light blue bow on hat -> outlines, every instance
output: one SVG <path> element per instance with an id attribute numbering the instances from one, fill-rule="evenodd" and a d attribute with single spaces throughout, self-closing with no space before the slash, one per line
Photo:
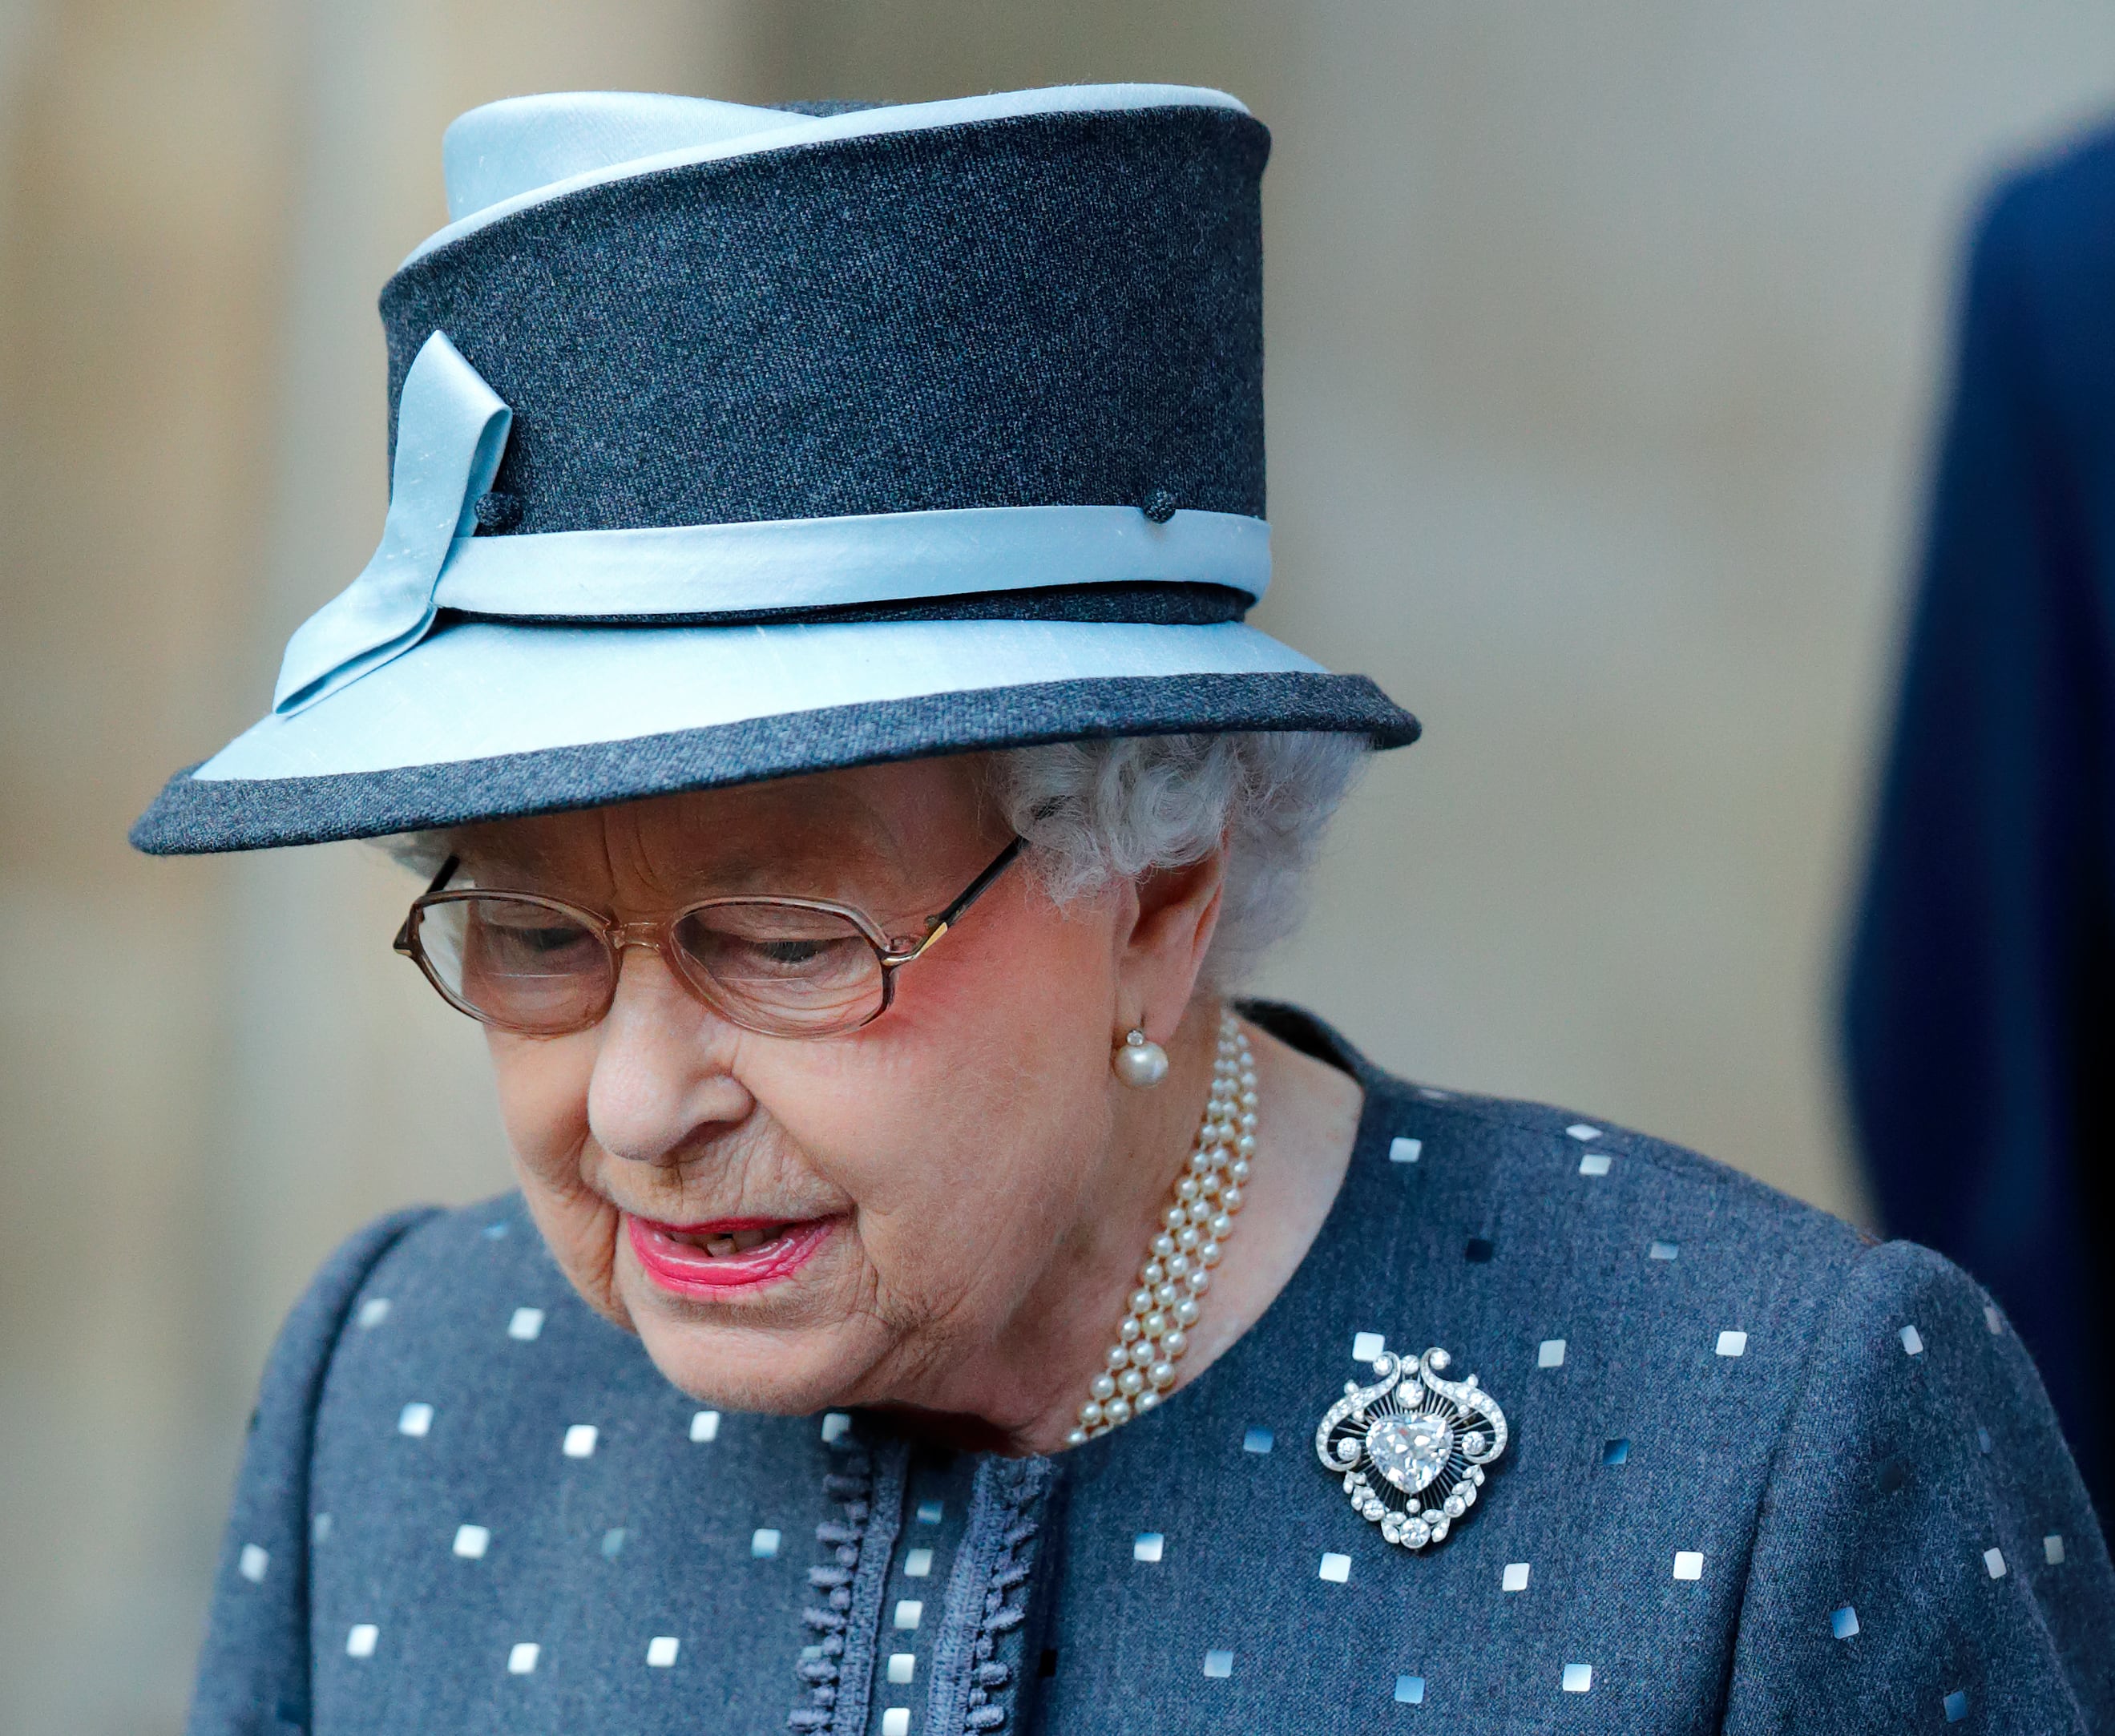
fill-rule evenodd
<path id="1" fill-rule="evenodd" d="M 275 713 L 296 713 L 420 642 L 435 618 L 437 586 L 456 539 L 474 531 L 475 505 L 492 485 L 510 432 L 512 411 L 440 331 L 423 344 L 407 373 L 400 397 L 389 506 L 378 546 L 359 577 L 294 633 L 285 654 L 274 694 Z"/>

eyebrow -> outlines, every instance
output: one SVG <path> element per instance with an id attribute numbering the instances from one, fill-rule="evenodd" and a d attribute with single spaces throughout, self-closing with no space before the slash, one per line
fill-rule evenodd
<path id="1" fill-rule="evenodd" d="M 791 852 L 778 857 L 759 854 L 739 837 L 721 834 L 712 840 L 725 854 L 704 870 L 684 859 L 683 844 L 713 835 L 710 822 L 686 819 L 674 840 L 676 850 L 626 851 L 631 871 L 646 870 L 656 895 L 674 906 L 699 898 L 759 895 L 809 896 L 871 907 L 870 913 L 922 916 L 933 913 L 926 906 L 954 889 L 937 884 L 918 891 L 882 892 L 858 882 L 875 878 L 919 884 L 933 878 L 929 853 L 920 846 L 917 816 L 900 825 L 897 811 L 865 792 L 842 792 L 819 813 L 812 806 L 797 820 Z M 535 838 L 507 849 L 507 834 L 502 832 L 479 842 L 502 845 L 489 855 L 467 848 L 468 839 L 452 840 L 464 861 L 463 873 L 489 886 L 514 875 L 518 889 L 578 897 L 577 888 L 567 885 L 561 854 Z M 796 870 L 801 863 L 825 869 L 857 858 L 869 872 L 841 875 L 821 874 L 804 885 Z M 607 874 L 610 867 L 606 829 L 602 844 L 594 852 L 597 867 Z"/>
<path id="2" fill-rule="evenodd" d="M 671 873 L 657 862 L 650 880 L 658 898 L 672 907 L 713 898 L 758 896 L 812 897 L 868 909 L 870 913 L 922 916 L 931 913 L 925 907 L 945 891 L 886 889 L 870 883 L 906 871 L 890 852 L 879 852 L 874 875 L 804 875 L 789 861 L 745 854 L 712 864 L 709 871 L 695 869 Z M 463 857 L 458 879 L 493 889 L 516 889 L 594 903 L 604 894 L 586 894 L 545 851 Z M 830 860 L 823 857 L 811 865 L 821 866 Z"/>

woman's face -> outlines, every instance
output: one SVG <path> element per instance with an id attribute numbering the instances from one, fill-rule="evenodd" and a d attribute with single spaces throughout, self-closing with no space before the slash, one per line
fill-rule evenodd
<path id="1" fill-rule="evenodd" d="M 933 949 L 901 972 L 890 1010 L 851 1035 L 800 1040 L 738 1030 L 695 999 L 656 953 L 628 948 L 608 1016 L 592 1029 L 553 1039 L 489 1032 L 501 1105 L 530 1208 L 567 1276 L 598 1311 L 638 1332 L 663 1373 L 690 1394 L 735 1408 L 792 1412 L 913 1395 L 952 1359 L 1002 1333 L 1078 1219 L 1116 1113 L 1109 1045 L 1148 999 L 1190 992 L 1140 976 L 1135 941 L 1136 897 L 1129 887 L 1058 910 L 1019 864 L 1007 871 Z M 831 899 L 866 912 L 884 935 L 919 935 L 1004 846 L 1010 834 L 982 799 L 976 761 L 925 760 L 475 828 L 456 838 L 466 878 L 485 887 L 539 891 L 635 922 L 717 894 L 788 894 Z"/>

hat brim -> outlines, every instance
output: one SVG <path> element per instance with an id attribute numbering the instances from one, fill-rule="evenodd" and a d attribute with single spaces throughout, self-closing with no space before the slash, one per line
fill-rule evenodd
<path id="1" fill-rule="evenodd" d="M 740 627 L 551 627 L 466 620 L 442 627 L 415 650 L 303 712 L 267 718 L 211 760 L 172 778 L 131 831 L 134 846 L 154 855 L 207 853 L 366 838 L 571 809 L 885 761 L 1080 738 L 1195 731 L 1309 730 L 1363 734 L 1381 748 L 1414 741 L 1419 724 L 1366 677 L 1331 673 L 1250 627 L 989 620 L 807 624 Z"/>

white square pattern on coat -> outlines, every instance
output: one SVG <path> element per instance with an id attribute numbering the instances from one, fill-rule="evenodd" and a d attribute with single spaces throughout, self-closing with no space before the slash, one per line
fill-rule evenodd
<path id="1" fill-rule="evenodd" d="M 362 1425 L 369 1443 L 410 1470 L 407 1455 L 415 1455 L 422 1477 L 434 1466 L 436 1454 L 482 1451 L 491 1439 L 486 1417 L 477 1407 L 465 1409 L 461 1389 L 430 1375 L 415 1371 L 420 1365 L 400 1359 L 411 1354 L 406 1338 L 422 1326 L 432 1304 L 424 1292 L 408 1290 L 411 1314 L 398 1316 L 391 1312 L 391 1305 L 383 1298 L 371 1298 L 360 1312 L 373 1311 L 375 1320 L 388 1316 L 388 1330 L 362 1340 L 356 1333 L 351 1337 L 360 1354 L 378 1359 L 386 1380 L 401 1381 L 392 1393 L 385 1388 L 369 1400 Z M 657 1389 L 658 1408 L 650 1411 L 626 1411 L 621 1398 L 602 1400 L 590 1397 L 561 1399 L 531 1423 L 528 1437 L 530 1458 L 549 1451 L 548 1426 L 570 1408 L 597 1408 L 615 1431 L 609 1455 L 599 1454 L 599 1426 L 588 1423 L 561 1424 L 562 1459 L 556 1467 L 543 1458 L 539 1474 L 567 1488 L 576 1497 L 593 1494 L 605 1476 L 629 1467 L 635 1453 L 648 1446 L 672 1454 L 697 1476 L 712 1477 L 724 1462 L 717 1451 L 714 1455 L 684 1458 L 679 1444 L 686 1436 L 694 1444 L 713 1443 L 720 1431 L 723 1415 L 713 1410 L 694 1409 L 687 1413 Z M 917 1652 L 911 1648 L 927 1643 L 922 1624 L 924 1579 L 937 1573 L 937 1549 L 906 1546 L 924 1527 L 938 1526 L 943 1510 L 938 1500 L 917 1502 L 914 1524 L 893 1552 L 902 1576 L 920 1582 L 917 1593 L 886 1601 L 880 1586 L 873 1588 L 873 1601 L 867 1605 L 864 1620 L 883 1628 L 879 1644 L 869 1646 L 869 1663 L 879 1652 L 887 1684 L 919 1700 L 923 1693 L 910 1692 L 915 1687 L 922 1690 Z M 494 1568 L 480 1568 L 476 1564 L 489 1560 L 493 1532 L 483 1524 L 461 1523 L 452 1531 L 452 1556 L 465 1564 L 458 1568 L 433 1563 L 429 1550 L 451 1533 L 446 1524 L 449 1505 L 454 1505 L 456 1516 L 461 1519 L 461 1505 L 476 1504 L 505 1536 L 498 1568 L 539 1545 L 532 1528 L 524 1529 L 524 1521 L 474 1496 L 451 1502 L 418 1522 L 416 1553 L 425 1564 L 422 1572 L 435 1578 L 475 1574 L 484 1583 Z M 559 1316 L 558 1325 L 551 1327 L 552 1313 L 530 1307 L 516 1307 L 507 1300 L 507 1292 L 487 1299 L 470 1320 L 474 1336 L 489 1334 L 498 1325 L 522 1348 L 491 1345 L 488 1336 L 484 1353 L 494 1365 L 543 1368 L 550 1356 L 572 1353 L 571 1339 L 578 1335 L 555 1302 L 552 1311 Z M 563 1685 L 577 1666 L 576 1641 L 571 1633 L 553 1628 L 545 1628 L 553 1635 L 553 1669 L 541 1669 L 540 1642 L 510 1637 L 502 1626 L 472 1644 L 466 1660 L 474 1676 L 503 1661 L 511 1680 L 506 1684 L 490 1684 L 488 1692 L 537 1694 Z M 1710 1274 L 1721 1250 L 1714 1238 L 1683 1222 L 1652 1222 L 1635 1227 L 1621 1241 L 1618 1263 L 1627 1263 L 1636 1279 L 1665 1284 L 1681 1278 L 1681 1266 L 1667 1271 L 1635 1273 L 1640 1260 L 1672 1263 L 1678 1254 L 1686 1265 Z M 635 1681 L 640 1688 L 658 1687 L 666 1692 L 695 1674 L 695 1668 L 686 1669 L 683 1678 L 674 1678 L 680 1660 L 695 1667 L 699 1659 L 681 1649 L 685 1642 L 672 1634 L 655 1634 L 655 1627 L 674 1624 L 674 1617 L 663 1614 L 658 1620 L 627 1621 L 617 1628 L 612 1648 L 622 1664 L 635 1674 Z M 327 1649 L 331 1644 L 328 1634 L 335 1632 L 343 1636 L 342 1643 L 350 1660 L 375 1660 L 362 1666 L 364 1677 L 371 1681 L 376 1670 L 398 1669 L 408 1647 L 416 1655 L 422 1645 L 411 1623 L 393 1601 L 370 1601 L 364 1611 L 357 1604 L 344 1611 L 344 1614 L 392 1614 L 392 1649 L 388 1655 L 378 1652 L 379 1626 L 369 1621 L 349 1628 L 328 1624 L 328 1611 L 319 1625 L 323 1627 L 321 1640 Z M 1980 1343 L 1967 1339 L 1959 1325 L 1950 1338 L 1941 1318 L 1941 1355 L 1937 1360 L 1928 1356 L 1929 1342 L 1921 1337 L 1920 1326 L 1906 1323 L 1897 1312 L 1896 1329 L 1887 1328 L 1883 1319 L 1868 1334 L 1874 1352 L 1899 1379 L 1912 1382 L 1929 1375 L 1933 1363 Z M 1755 1368 L 1744 1367 L 1738 1375 L 1729 1370 L 1717 1375 L 1699 1354 L 1711 1334 L 1707 1313 L 1690 1316 L 1677 1351 L 1691 1373 L 1713 1377 L 1724 1392 L 1735 1394 L 1747 1391 L 1757 1379 L 1774 1373 L 1773 1366 L 1797 1353 L 1799 1346 L 1764 1320 L 1764 1358 Z M 2062 1586 L 2067 1576 L 2053 1572 L 2066 1559 L 2064 1537 L 2053 1531 L 2041 1539 L 2050 1573 L 2016 1576 L 2009 1574 L 2009 1553 L 1993 1546 L 1975 1551 L 1971 1536 L 1957 1539 L 1956 1546 L 1964 1549 L 1954 1559 L 1957 1571 L 1980 1555 L 1994 1597 L 2038 1591 L 2044 1586 Z M 1262 1480 L 1287 1461 L 1249 1456 L 1271 1454 L 1275 1442 L 1270 1427 L 1242 1427 L 1237 1411 L 1213 1422 L 1213 1450 L 1240 1465 L 1240 1474 L 1267 1490 L 1268 1483 Z M 1667 1549 L 1642 1539 L 1638 1567 L 1649 1584 L 1653 1555 L 1667 1564 L 1673 1583 L 1665 1594 L 1669 1610 L 1700 1610 L 1718 1595 L 1678 1589 L 1686 1585 L 1701 1585 L 1706 1554 L 1699 1548 Z M 1194 1572 L 1200 1546 L 1209 1555 L 1210 1545 L 1193 1535 L 1195 1527 L 1185 1523 L 1177 1529 L 1192 1537 L 1191 1553 L 1179 1560 L 1166 1553 L 1166 1538 L 1162 1533 L 1134 1532 L 1134 1559 L 1139 1564 L 1155 1564 L 1154 1576 L 1140 1576 L 1152 1582 L 1151 1587 L 1141 1585 L 1140 1593 L 1166 1591 L 1180 1598 L 1186 1574 Z M 1524 1593 L 1531 1588 L 1531 1566 L 1526 1560 L 1502 1563 L 1502 1603 L 1512 1596 L 1521 1596 L 1521 1605 L 1501 1610 L 1500 1615 L 1524 1618 L 1554 1601 L 1569 1606 L 1576 1592 L 1571 1564 L 1559 1564 L 1532 1606 Z M 1838 1658 L 1856 1656 L 1859 1625 L 1857 1614 L 1847 1605 L 1832 1610 L 1824 1594 L 1799 1617 L 1802 1642 L 1811 1646 L 1833 1634 L 1829 1653 Z M 1415 1683 L 1418 1698 L 1408 1704 L 1422 1704 L 1426 1675 L 1397 1678 L 1397 1670 L 1428 1671 L 1434 1702 L 1443 1702 L 1459 1684 L 1449 1682 L 1444 1658 L 1411 1656 L 1374 1659 L 1368 1666 L 1373 1672 L 1374 1692 L 1387 1692 L 1386 1683 L 1400 1680 Z M 1568 1370 L 1568 1340 L 1555 1335 L 1539 1341 L 1512 1341 L 1515 1350 L 1521 1342 L 1535 1343 L 1535 1366 L 1544 1371 L 1567 1371 L 1567 1381 L 1525 1385 L 1553 1399 L 1564 1388 L 1590 1375 L 1598 1385 L 1607 1374 L 1600 1369 L 1600 1357 L 1585 1371 Z M 857 1419 L 836 1412 L 794 1425 L 797 1442 L 788 1440 L 782 1449 L 789 1454 L 830 1463 L 842 1458 L 840 1454 L 816 1452 L 816 1436 L 806 1431 L 819 1426 L 823 1441 L 834 1444 L 854 1429 Z M 1300 1559 L 1317 1561 L 1316 1577 L 1324 1583 L 1346 1587 L 1347 1596 L 1356 1552 L 1347 1537 L 1339 1548 L 1302 1554 L 1293 1540 L 1290 1557 L 1273 1570 L 1296 1572 Z M 1559 1662 L 1561 1691 L 1567 1700 L 1575 1694 L 1585 1697 L 1592 1688 L 1598 1662 L 1576 1660 L 1576 1652 L 1596 1648 L 1589 1643 L 1590 1630 L 1575 1634 L 1570 1644 L 1554 1647 Z M 781 1533 L 775 1529 L 759 1529 L 752 1535 L 752 1555 L 757 1559 L 755 1574 L 768 1577 L 776 1587 L 782 1573 L 787 1575 L 784 1588 L 798 1587 L 805 1563 L 792 1562 L 783 1570 L 762 1564 L 784 1557 Z M 291 1559 L 275 1559 L 260 1544 L 241 1544 L 232 1564 L 242 1580 L 268 1586 L 273 1577 L 287 1575 Z M 1256 1653 L 1243 1673 L 1250 1689 L 1204 1688 L 1198 1694 L 1218 1692 L 1222 1696 L 1255 1692 L 1266 1679 L 1276 1680 L 1277 1662 L 1267 1648 Z M 348 1494 L 342 1501 L 341 1536 L 333 1549 L 364 1546 L 364 1534 L 371 1528 Z M 741 1460 L 766 1437 L 757 1420 L 734 1416 L 730 1449 Z M 1390 1349 L 1389 1339 L 1382 1331 L 1360 1330 L 1348 1342 L 1355 1357 L 1366 1365 Z M 1567 1153 L 1587 1164 L 1599 1164 L 1600 1173 L 1607 1173 L 1611 1155 L 1595 1143 L 1551 1149 L 1545 1135 L 1542 1142 L 1546 1160 Z M 450 1400 L 450 1429 L 438 1431 L 438 1402 L 402 1403 L 401 1386 L 424 1385 Z M 1737 1359 L 1745 1356 L 1750 1334 L 1742 1329 L 1726 1329 L 1714 1335 L 1718 1359 Z M 1653 1443 L 1649 1437 L 1642 1441 L 1643 1454 L 1631 1454 L 1626 1443 L 1610 1443 L 1602 1454 L 1601 1464 L 1621 1464 L 1627 1456 L 1649 1470 Z M 1232 1649 L 1215 1649 L 1203 1657 L 1205 1676 L 1214 1682 L 1231 1676 L 1235 1653 Z M 622 1553 L 623 1531 L 599 1532 L 595 1528 L 581 1532 L 590 1550 L 596 1535 L 603 1536 L 603 1556 L 615 1563 Z M 387 1402 L 397 1397 L 401 1407 L 395 1421 L 400 1435 L 411 1437 L 402 1448 L 390 1447 L 380 1419 L 387 1416 Z M 1390 1156 L 1405 1165 L 1421 1162 L 1421 1141 L 1397 1138 Z M 886 1711 L 900 1712 L 905 1728 L 925 1715 L 917 1709 L 888 1708 L 893 1693 L 874 1697 L 873 1715 L 879 1719 Z M 1302 1458 L 1291 1463 L 1306 1463 L 1303 1435 L 1291 1415 L 1273 1418 L 1277 1426 L 1288 1431 L 1288 1444 L 1299 1444 Z M 1623 1689 L 1628 1667 L 1622 1661 L 1612 1662 L 1619 1676 L 1614 1682 L 1603 1681 L 1603 1701 Z M 1536 1669 L 1531 1686 L 1544 1697 L 1553 1683 L 1547 1675 L 1548 1653 Z M 1433 1173 L 1440 1174 L 1461 1157 L 1442 1132 L 1441 1162 Z M 738 1517 L 753 1517 L 755 1508 L 741 1515 L 738 1508 L 723 1555 L 739 1551 Z M 1892 1354 L 1883 1350 L 1887 1336 L 1897 1336 L 1905 1358 L 1903 1364 L 1892 1364 Z M 310 1522 L 319 1543 L 330 1522 L 327 1515 L 314 1515 Z M 1874 1606 L 1884 1635 L 1897 1621 L 1886 1609 Z M 1103 1533 L 1103 1543 L 1121 1548 L 1121 1522 Z M 1682 1248 L 1675 1242 L 1648 1239 L 1655 1233 L 1695 1238 L 1691 1245 Z M 1975 1353 L 2000 1355 L 2007 1351 L 2001 1339 Z M 1231 1647 L 1232 1631 L 1210 1636 L 1215 1647 Z M 548 1327 L 554 1332 L 554 1347 L 540 1347 L 540 1332 Z M 1599 1193 L 1572 1196 L 1576 1201 L 1607 1201 L 1613 1196 Z M 642 1666 L 670 1675 L 635 1679 L 635 1671 Z M 2025 1527 L 2021 1548 L 2030 1551 L 2035 1545 L 2031 1527 Z M 1494 1533 L 1490 1554 L 1511 1554 Z M 1489 1244 L 1478 1241 L 1470 1243 L 1471 1263 L 1480 1246 L 1487 1255 Z M 1474 1567 L 1475 1578 L 1488 1571 L 1488 1554 Z M 1848 1596 L 1857 1589 L 1851 1585 L 1832 1587 L 1837 1596 Z M 1174 1522 L 1178 1516 L 1171 1511 L 1155 1512 L 1163 1522 Z M 1621 1474 L 1605 1472 L 1599 1475 L 1612 1488 Z M 1977 1315 L 1972 1303 L 1965 1312 L 1968 1331 Z M 1636 1164 L 1626 1176 L 1637 1181 L 1645 1170 Z M 1412 1332 L 1425 1330 L 1395 1320 L 1391 1325 Z M 936 1633 L 952 1623 L 936 1615 Z M 1984 1453 L 1993 1450 L 1986 1431 L 1980 1437 Z M 1546 1330 L 1554 1322 L 1519 1320 L 1518 1325 L 1542 1324 Z M 1564 1662 L 1562 1650 L 1573 1650 L 1576 1661 Z M 1406 1175 L 1403 1184 L 1415 1188 L 1420 1179 Z M 1994 1332 L 1998 1323 L 1993 1308 L 1986 1316 Z M 633 1561 L 623 1561 L 617 1571 L 630 1573 Z M 902 1593 L 912 1593 L 900 1578 L 895 1582 Z M 1313 1540 L 1337 1544 L 1339 1538 L 1318 1536 Z M 232 1588 L 230 1596 L 243 1596 L 241 1586 Z M 1561 1164 L 1551 1164 L 1561 1182 Z M 542 1625 L 532 1619 L 524 1619 L 520 1625 Z M 1350 1321 L 1340 1316 L 1337 1331 Z M 567 1460 L 593 1462 L 594 1468 Z M 534 1288 L 534 1279 L 524 1283 L 520 1288 Z M 275 1547 L 279 1532 L 268 1531 L 259 1533 L 275 1536 Z M 438 1490 L 446 1486 L 436 1481 L 429 1483 Z M 1932 1685 L 1934 1696 L 1943 1680 Z M 1875 1642 L 1869 1637 L 1864 1642 L 1869 1647 Z M 1615 1420 L 1605 1426 L 1625 1426 Z M 1364 1527 L 1351 1527 L 1360 1536 Z M 516 1683 L 515 1676 L 531 1679 Z M 1928 1318 L 1939 1318 L 1924 1308 Z M 650 1532 L 635 1534 L 643 1541 Z M 639 1555 L 636 1541 L 631 1553 Z"/>

